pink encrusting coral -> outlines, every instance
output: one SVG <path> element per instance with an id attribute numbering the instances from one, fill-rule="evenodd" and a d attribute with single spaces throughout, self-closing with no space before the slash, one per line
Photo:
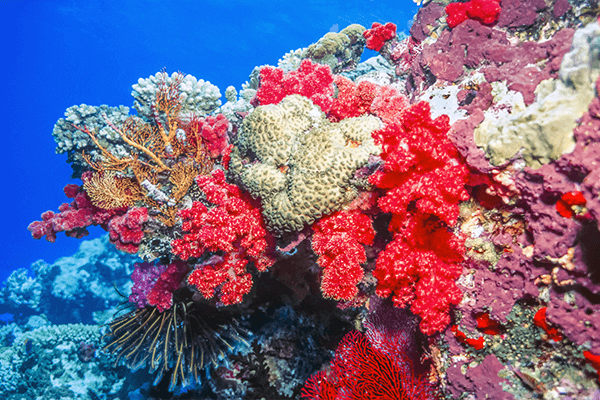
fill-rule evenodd
<path id="1" fill-rule="evenodd" d="M 319 257 L 317 263 L 324 269 L 321 284 L 321 289 L 325 297 L 332 298 L 336 300 L 352 300 L 358 293 L 357 285 L 362 279 L 364 274 L 361 264 L 366 262 L 366 254 L 364 246 L 372 243 L 375 235 L 370 218 L 358 210 L 338 212 L 323 218 L 313 225 L 312 248 Z"/>
<path id="2" fill-rule="evenodd" d="M 443 330 L 450 322 L 449 309 L 461 300 L 462 294 L 454 282 L 461 274 L 464 249 L 463 240 L 449 229 L 457 223 L 459 202 L 470 198 L 464 187 L 468 178 L 469 170 L 462 162 L 456 149 L 446 136 L 449 129 L 448 119 L 444 115 L 432 121 L 428 103 L 421 102 L 399 113 L 396 120 L 373 134 L 383 149 L 381 157 L 385 162 L 382 169 L 370 177 L 370 182 L 378 187 L 386 190 L 385 195 L 378 200 L 380 209 L 393 215 L 388 228 L 393 235 L 393 239 L 379 255 L 374 276 L 378 279 L 377 294 L 382 297 L 391 296 L 397 307 L 410 305 L 413 312 L 422 317 L 421 330 L 428 335 Z"/>
<path id="3" fill-rule="evenodd" d="M 200 202 L 194 202 L 190 209 L 181 210 L 179 214 L 184 221 L 182 228 L 187 233 L 180 239 L 173 240 L 172 245 L 173 252 L 185 261 L 192 257 L 198 258 L 210 252 L 224 252 L 224 257 L 213 264 L 201 264 L 188 276 L 188 282 L 199 290 L 205 298 L 210 299 L 215 295 L 215 290 L 219 289 L 221 302 L 226 305 L 241 302 L 244 294 L 248 293 L 252 286 L 252 276 L 247 271 L 247 263 L 252 262 L 258 271 L 264 271 L 274 262 L 267 254 L 269 246 L 265 226 L 259 209 L 253 206 L 248 195 L 242 193 L 238 186 L 226 183 L 223 170 L 217 170 L 211 175 L 201 175 L 196 178 L 197 185 L 205 194 L 207 201 L 216 206 L 209 208 Z"/>

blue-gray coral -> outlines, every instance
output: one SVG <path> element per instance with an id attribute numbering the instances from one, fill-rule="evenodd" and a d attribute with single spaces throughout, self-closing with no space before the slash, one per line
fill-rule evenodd
<path id="1" fill-rule="evenodd" d="M 111 315 L 105 311 L 123 300 L 119 293 L 126 295 L 130 292 L 131 284 L 129 277 L 138 258 L 134 256 L 117 251 L 106 235 L 100 238 L 82 242 L 77 253 L 69 257 L 62 257 L 51 265 L 40 259 L 31 266 L 33 276 L 25 269 L 17 269 L 10 275 L 0 290 L 0 306 L 2 310 L 15 313 L 16 311 L 29 313 L 42 312 L 54 323 L 75 321 L 96 322 L 104 323 Z"/>

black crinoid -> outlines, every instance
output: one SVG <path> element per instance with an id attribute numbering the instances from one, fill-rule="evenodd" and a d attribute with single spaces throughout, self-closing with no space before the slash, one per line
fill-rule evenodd
<path id="1" fill-rule="evenodd" d="M 192 293 L 187 289 L 181 289 L 174 294 L 173 307 L 160 313 L 157 308 L 149 306 L 133 310 L 113 320 L 108 326 L 109 332 L 104 335 L 108 342 L 104 349 L 116 355 L 115 368 L 121 360 L 130 369 L 134 371 L 149 365 L 150 373 L 157 372 L 153 385 L 157 386 L 165 374 L 171 374 L 168 391 L 172 392 L 179 383 L 185 386 L 196 383 L 201 384 L 200 373 L 210 363 L 216 366 L 220 358 L 240 344 L 249 345 L 245 338 L 248 334 L 231 314 L 222 309 L 192 300 Z"/>

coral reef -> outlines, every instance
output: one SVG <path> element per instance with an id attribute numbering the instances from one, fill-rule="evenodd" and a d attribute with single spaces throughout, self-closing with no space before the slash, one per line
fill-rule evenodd
<path id="1" fill-rule="evenodd" d="M 123 377 L 119 372 L 111 368 L 111 358 L 100 352 L 86 350 L 82 353 L 82 349 L 89 349 L 101 347 L 101 335 L 99 326 L 78 324 L 50 325 L 46 321 L 44 325 L 34 327 L 30 325 L 23 330 L 13 326 L 11 344 L 1 344 L 0 353 L 0 374 L 2 378 L 0 385 L 0 392 L 4 398 L 16 400 L 26 398 L 74 398 L 89 399 L 98 398 L 115 399 L 124 398 L 135 384 L 135 379 Z"/>
<path id="2" fill-rule="evenodd" d="M 110 233 L 99 243 L 141 256 L 144 262 L 99 252 L 88 261 L 35 265 L 31 279 L 24 270 L 14 271 L 1 291 L 1 309 L 13 323 L 0 329 L 0 344 L 9 350 L 0 359 L 0 369 L 7 378 L 2 393 L 31 392 L 22 366 L 42 355 L 46 345 L 31 335 L 46 329 L 51 339 L 70 326 L 49 327 L 45 319 L 62 324 L 73 318 L 106 320 L 98 301 L 111 308 L 120 296 L 106 294 L 107 280 L 114 279 L 125 308 L 108 325 L 103 350 L 96 331 L 78 344 L 70 330 L 51 352 L 68 350 L 59 363 L 69 360 L 83 370 L 93 364 L 106 373 L 85 386 L 97 397 L 112 398 L 124 385 L 106 393 L 108 383 L 128 381 L 136 369 L 150 385 L 129 388 L 131 397 L 296 398 L 596 399 L 599 395 L 600 319 L 600 197 L 600 28 L 597 3 L 589 1 L 473 0 L 466 2 L 425 2 L 406 37 L 393 23 L 351 26 L 283 56 L 277 66 L 257 66 L 239 92 L 231 85 L 225 92 L 227 103 L 221 106 L 219 90 L 209 83 L 181 73 L 159 73 L 134 85 L 135 117 L 125 108 L 73 106 L 54 128 L 57 152 L 65 153 L 82 185 L 68 184 L 64 192 L 71 200 L 30 225 L 33 238 L 54 241 L 60 231 L 78 239 L 86 235 L 88 226 L 99 225 Z M 45 300 L 72 311 L 59 318 Z M 364 46 L 380 54 L 359 64 Z M 103 256 L 124 266 L 102 268 Z M 91 303 L 88 309 L 73 304 L 79 300 Z"/>

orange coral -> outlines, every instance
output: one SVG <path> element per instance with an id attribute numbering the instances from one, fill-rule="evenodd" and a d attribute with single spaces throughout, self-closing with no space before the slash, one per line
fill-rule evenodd
<path id="1" fill-rule="evenodd" d="M 83 154 L 84 158 L 95 171 L 91 178 L 87 180 L 84 185 L 94 205 L 107 209 L 130 206 L 137 202 L 141 202 L 159 213 L 155 216 L 167 226 L 173 226 L 177 217 L 177 204 L 189 190 L 196 176 L 209 173 L 212 169 L 214 162 L 207 151 L 202 136 L 193 128 L 197 125 L 184 121 L 180 114 L 182 109 L 182 99 L 180 87 L 185 75 L 179 74 L 170 82 L 165 78 L 159 83 L 153 107 L 154 121 L 150 123 L 134 116 L 128 118 L 121 126 L 117 126 L 105 118 L 107 125 L 114 130 L 129 147 L 129 154 L 120 157 L 107 150 L 87 127 L 76 127 L 90 137 L 101 153 L 102 161 L 94 162 L 88 155 Z M 180 126 L 184 128 L 185 136 L 179 137 Z"/>

